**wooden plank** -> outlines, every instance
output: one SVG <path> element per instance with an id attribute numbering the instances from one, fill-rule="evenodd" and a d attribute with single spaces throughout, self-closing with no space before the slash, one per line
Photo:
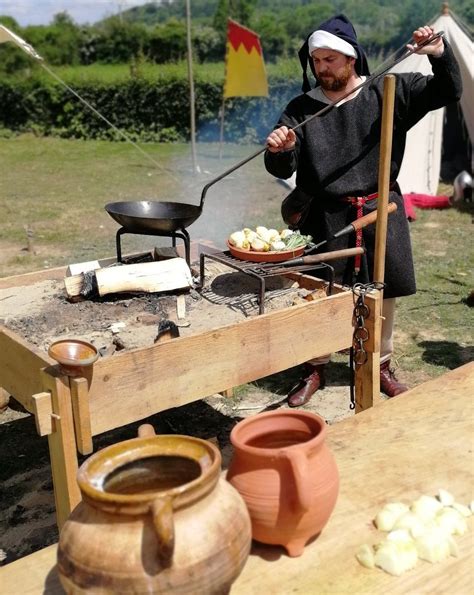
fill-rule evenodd
<path id="1" fill-rule="evenodd" d="M 185 295 L 180 293 L 177 297 L 177 319 L 179 320 L 183 320 L 186 316 L 186 306 Z"/>
<path id="2" fill-rule="evenodd" d="M 51 434 L 53 430 L 53 419 L 52 398 L 50 392 L 42 392 L 32 396 L 32 400 L 34 411 L 35 423 L 37 431 L 40 436 L 45 436 Z"/>
<path id="3" fill-rule="evenodd" d="M 38 282 L 50 280 L 61 280 L 66 276 L 67 266 L 61 266 L 55 268 L 47 269 L 0 278 L 0 289 L 12 287 L 20 287 L 32 285 Z M 105 267 L 116 262 L 116 256 L 112 257 L 107 257 L 98 260 L 100 266 Z M 136 254 L 128 254 L 124 258 L 132 257 Z"/>
<path id="4" fill-rule="evenodd" d="M 371 570 L 361 567 L 355 559 L 355 553 L 362 543 L 374 543 L 381 537 L 370 521 L 388 500 L 401 500 L 408 503 L 423 493 L 435 494 L 440 487 L 449 489 L 459 502 L 469 502 L 474 478 L 471 447 L 473 431 L 473 417 L 464 413 L 470 409 L 474 385 L 474 362 L 412 389 L 378 408 L 373 408 L 329 427 L 327 442 L 335 456 L 341 477 L 340 494 L 333 514 L 318 538 L 306 547 L 302 557 L 289 558 L 281 548 L 253 543 L 251 553 L 242 572 L 231 588 L 230 595 L 280 595 L 288 593 L 341 595 L 348 593 L 360 594 L 427 595 L 442 594 L 471 595 L 474 578 L 472 533 L 474 517 L 468 518 L 469 528 L 465 536 L 455 536 L 460 556 L 433 565 L 419 560 L 416 568 L 399 577 L 389 575 L 380 570 Z M 58 595 L 63 593 L 58 578 L 56 564 L 57 546 L 53 545 L 1 568 L 0 583 L 4 593 L 18 593 L 18 584 L 22 585 L 22 592 L 32 595 Z"/>
<path id="5" fill-rule="evenodd" d="M 56 268 L 37 271 L 6 277 L 0 279 L 0 289 L 15 287 L 26 287 L 42 281 L 62 279 L 65 275 L 67 267 L 62 266 Z"/>
<path id="6" fill-rule="evenodd" d="M 70 389 L 69 388 L 69 378 L 61 376 L 56 376 L 56 369 L 50 368 L 41 372 L 41 378 L 44 388 L 51 391 L 53 415 L 53 431 L 48 437 L 55 500 L 57 524 L 60 530 L 70 513 L 80 501 L 81 497 L 77 481 L 78 461 L 76 447 Z"/>
<path id="7" fill-rule="evenodd" d="M 80 453 L 84 455 L 91 454 L 93 451 L 89 405 L 88 382 L 87 378 L 70 378 L 70 384 L 74 423 L 77 446 Z"/>
<path id="8" fill-rule="evenodd" d="M 146 348 L 118 354 L 113 357 L 96 362 L 90 387 L 89 402 L 93 436 L 113 428 L 137 421 L 155 413 L 193 401 L 286 369 L 318 356 L 346 348 L 352 344 L 353 295 L 347 292 L 253 318 L 190 337 L 181 337 Z"/>
<path id="9" fill-rule="evenodd" d="M 55 363 L 48 355 L 25 341 L 18 335 L 0 324 L 0 385 L 25 407 L 29 412 L 34 413 L 34 406 L 32 400 L 32 395 L 43 391 L 39 372 L 43 368 Z"/>
<path id="10" fill-rule="evenodd" d="M 64 595 L 65 592 L 60 583 L 56 568 L 57 546 L 52 545 L 30 555 L 15 561 L 5 566 L 0 567 L 0 590 L 3 595 L 44 595 L 51 594 Z M 50 568 L 54 567 L 54 572 L 49 572 Z M 45 568 L 49 569 L 45 574 L 44 570 Z"/>

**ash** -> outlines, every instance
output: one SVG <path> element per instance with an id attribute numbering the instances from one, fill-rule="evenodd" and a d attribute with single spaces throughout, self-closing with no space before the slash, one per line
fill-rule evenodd
<path id="1" fill-rule="evenodd" d="M 258 283 L 249 276 L 239 272 L 224 272 L 213 262 L 206 270 L 206 280 L 200 292 L 194 289 L 184 292 L 185 308 L 184 318 L 178 319 L 177 304 L 178 293 L 161 294 L 119 294 L 76 302 L 72 302 L 67 299 L 62 281 L 43 281 L 27 287 L 0 289 L 0 323 L 16 333 L 30 344 L 46 352 L 50 344 L 56 340 L 68 338 L 79 338 L 93 343 L 102 355 L 111 355 L 116 351 L 151 346 L 155 342 L 159 323 L 168 319 L 177 324 L 181 337 L 213 330 L 258 314 Z M 268 281 L 265 297 L 265 312 L 285 308 L 297 303 L 302 303 L 301 289 L 292 281 L 282 277 L 275 277 Z"/>

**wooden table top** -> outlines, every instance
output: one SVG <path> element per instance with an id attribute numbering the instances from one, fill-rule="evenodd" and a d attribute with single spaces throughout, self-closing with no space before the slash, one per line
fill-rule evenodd
<path id="1" fill-rule="evenodd" d="M 460 503 L 468 504 L 473 498 L 474 461 L 473 456 L 473 427 L 474 361 L 421 385 L 398 397 L 330 427 L 327 441 L 336 458 L 341 478 L 339 498 L 332 516 L 319 537 L 305 548 L 304 554 L 297 558 L 289 558 L 282 548 L 254 544 L 251 554 L 242 573 L 232 587 L 230 595 L 285 595 L 290 592 L 304 595 L 331 593 L 340 595 L 348 593 L 433 594 L 466 595 L 474 592 L 474 570 L 473 517 L 467 518 L 469 530 L 463 537 L 454 537 L 459 547 L 459 557 L 435 564 L 419 561 L 416 568 L 399 577 L 389 575 L 378 569 L 370 570 L 359 565 L 354 556 L 360 544 L 379 542 L 384 536 L 372 526 L 372 519 L 387 501 L 402 501 L 408 504 L 422 494 L 435 495 L 440 487 L 449 490 Z M 52 546 L 0 568 L 0 593 L 5 594 L 62 594 L 55 568 L 56 546 Z"/>

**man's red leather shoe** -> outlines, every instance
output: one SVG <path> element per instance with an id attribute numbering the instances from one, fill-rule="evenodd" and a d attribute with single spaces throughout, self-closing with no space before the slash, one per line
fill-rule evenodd
<path id="1" fill-rule="evenodd" d="M 380 389 L 386 396 L 390 397 L 394 397 L 408 390 L 408 387 L 404 384 L 399 382 L 396 377 L 393 369 L 390 368 L 390 359 L 380 365 Z"/>
<path id="2" fill-rule="evenodd" d="M 298 407 L 307 403 L 318 389 L 324 389 L 325 383 L 324 364 L 318 365 L 306 364 L 307 372 L 307 376 L 301 379 L 299 383 L 294 388 L 290 390 L 288 397 L 288 405 L 291 407 Z"/>

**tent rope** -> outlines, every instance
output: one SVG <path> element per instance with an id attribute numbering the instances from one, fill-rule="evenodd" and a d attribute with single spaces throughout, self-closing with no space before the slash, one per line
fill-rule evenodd
<path id="1" fill-rule="evenodd" d="M 171 173 L 171 172 L 162 166 L 136 143 L 124 132 L 117 127 L 86 100 L 83 98 L 72 88 L 47 66 L 44 62 L 40 62 L 41 67 L 47 71 L 51 76 L 61 84 L 81 102 L 92 111 L 95 115 L 101 119 L 144 156 L 160 170 L 168 175 L 176 182 L 179 182 Z"/>

